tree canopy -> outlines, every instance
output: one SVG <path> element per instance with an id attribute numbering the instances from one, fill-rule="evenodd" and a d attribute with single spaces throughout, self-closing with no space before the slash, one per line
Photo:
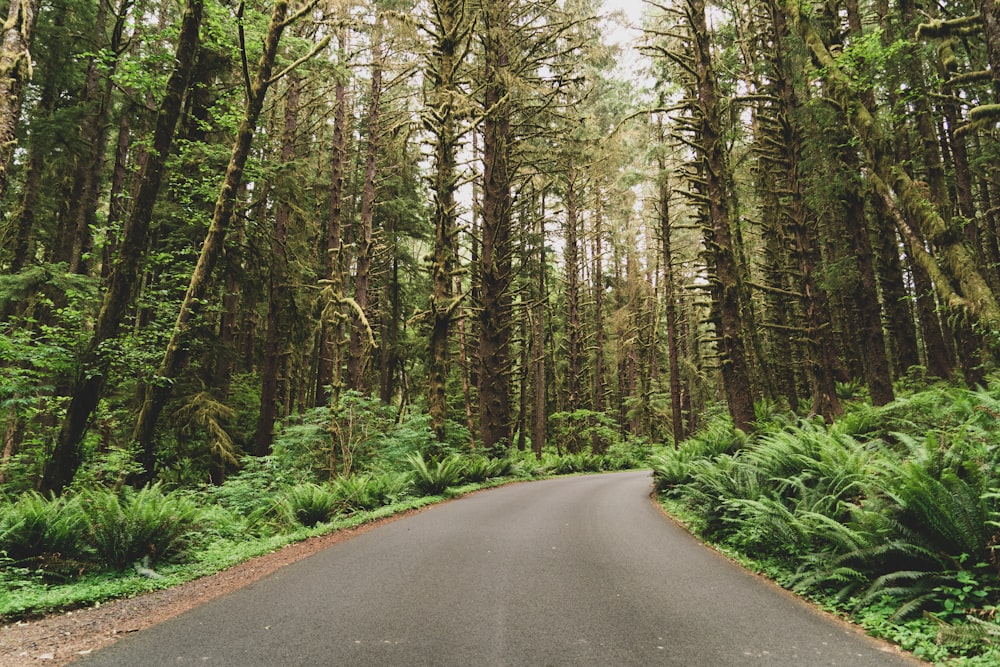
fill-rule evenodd
<path id="1" fill-rule="evenodd" d="M 10 1 L 0 57 L 0 368 L 0 475 L 6 491 L 60 491 L 94 480 L 93 470 L 115 460 L 114 480 L 135 485 L 182 474 L 185 483 L 220 482 L 248 456 L 269 454 L 274 433 L 317 407 L 337 409 L 346 396 L 374 397 L 404 414 L 427 414 L 436 441 L 496 453 L 512 448 L 603 449 L 604 429 L 640 443 L 679 443 L 721 406 L 739 429 L 752 432 L 761 404 L 832 421 L 852 393 L 886 405 L 900 382 L 941 378 L 981 385 L 997 360 L 1000 280 L 998 133 L 1000 34 L 995 3 L 842 2 L 837 3 L 652 1 L 630 15 L 594 0 L 397 0 L 284 2 Z"/>

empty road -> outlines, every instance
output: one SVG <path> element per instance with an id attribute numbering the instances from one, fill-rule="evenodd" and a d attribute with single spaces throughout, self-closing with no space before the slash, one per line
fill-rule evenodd
<path id="1" fill-rule="evenodd" d="M 678 528 L 650 502 L 651 478 L 647 472 L 629 472 L 566 478 L 512 485 L 471 495 L 376 528 L 283 569 L 273 575 L 80 659 L 83 665 L 254 665 L 421 666 L 550 665 L 727 667 L 736 665 L 885 667 L 920 664 L 830 618 L 725 560 Z"/>

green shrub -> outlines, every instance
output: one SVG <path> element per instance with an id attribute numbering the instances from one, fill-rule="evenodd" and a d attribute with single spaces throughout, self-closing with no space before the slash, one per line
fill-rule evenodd
<path id="1" fill-rule="evenodd" d="M 411 470 L 416 488 L 425 495 L 437 495 L 443 493 L 447 488 L 461 481 L 465 467 L 463 457 L 454 454 L 447 456 L 441 460 L 428 462 L 421 453 L 414 453 L 407 457 Z"/>
<path id="2" fill-rule="evenodd" d="M 283 490 L 291 484 L 292 477 L 290 473 L 279 468 L 271 456 L 259 457 L 248 456 L 241 459 L 242 469 L 237 473 L 228 477 L 222 485 L 202 487 L 209 504 L 218 504 L 237 515 L 251 520 L 251 525 L 259 525 L 261 519 L 275 516 Z"/>
<path id="3" fill-rule="evenodd" d="M 406 496 L 412 486 L 411 476 L 407 473 L 385 472 L 375 474 L 357 475 L 337 478 L 331 481 L 331 488 L 343 507 L 350 510 L 368 510 L 391 504 Z"/>
<path id="4" fill-rule="evenodd" d="M 187 497 L 177 492 L 164 494 L 158 484 L 137 490 L 127 488 L 119 495 L 107 490 L 90 491 L 79 497 L 86 527 L 86 537 L 101 562 L 110 569 L 123 570 L 135 563 L 147 559 L 150 564 L 180 554 L 186 545 L 185 537 L 196 528 L 200 513 L 198 507 Z"/>
<path id="5" fill-rule="evenodd" d="M 375 506 L 389 505 L 397 502 L 408 496 L 413 487 L 412 475 L 407 472 L 397 472 L 389 471 L 371 475 L 368 482 L 368 493 L 375 502 Z"/>
<path id="6" fill-rule="evenodd" d="M 476 483 L 484 482 L 489 479 L 500 477 L 507 475 L 512 468 L 513 464 L 509 458 L 489 458 L 480 455 L 467 458 L 465 462 L 465 470 L 463 476 L 466 481 Z"/>
<path id="7" fill-rule="evenodd" d="M 0 517 L 0 551 L 16 564 L 46 556 L 50 558 L 74 558 L 80 554 L 79 536 L 84 523 L 77 499 L 58 498 L 48 499 L 33 490 L 23 495 L 16 501 L 2 508 L 3 513 Z"/>
<path id="8" fill-rule="evenodd" d="M 582 409 L 573 411 L 553 413 L 550 417 L 553 438 L 569 453 L 579 453 L 588 448 L 597 453 L 603 453 L 620 440 L 616 422 L 605 413 Z"/>
<path id="9" fill-rule="evenodd" d="M 306 527 L 313 527 L 319 523 L 328 522 L 343 505 L 336 491 L 332 487 L 311 483 L 305 483 L 291 487 L 286 491 L 284 499 L 290 511 L 297 521 Z"/>

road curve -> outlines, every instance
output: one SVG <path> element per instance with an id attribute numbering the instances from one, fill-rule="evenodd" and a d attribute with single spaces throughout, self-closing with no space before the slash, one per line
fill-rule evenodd
<path id="1" fill-rule="evenodd" d="M 649 473 L 631 472 L 566 478 L 507 486 L 462 498 L 382 526 L 287 567 L 266 578 L 81 659 L 78 664 L 136 666 L 197 664 L 270 667 L 290 665 L 414 666 L 550 665 L 727 667 L 737 665 L 886 667 L 923 664 L 863 635 L 741 569 L 699 543 L 665 517 L 648 499 L 651 483 Z"/>

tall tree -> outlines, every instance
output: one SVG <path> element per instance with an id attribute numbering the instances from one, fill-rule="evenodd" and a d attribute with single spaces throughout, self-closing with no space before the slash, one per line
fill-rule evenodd
<path id="1" fill-rule="evenodd" d="M 285 197 L 277 202 L 271 246 L 268 294 L 267 327 L 262 368 L 261 406 L 254 437 L 254 453 L 260 457 L 270 453 L 275 423 L 281 412 L 279 382 L 289 382 L 289 357 L 287 327 L 287 316 L 291 309 L 291 287 L 288 283 L 289 266 L 289 229 L 292 216 L 292 207 L 287 198 L 290 193 L 286 191 Z M 289 165 L 295 159 L 301 85 L 296 75 L 290 74 L 285 95 L 284 125 L 282 135 L 281 158 L 284 165 Z"/>
<path id="2" fill-rule="evenodd" d="M 511 396 L 510 373 L 511 299 L 510 291 L 512 264 L 511 229 L 512 201 L 511 189 L 512 107 L 510 96 L 510 45 L 512 5 L 502 0 L 485 0 L 482 7 L 483 79 L 483 175 L 480 273 L 481 303 L 479 319 L 479 359 L 480 435 L 487 451 L 511 445 Z"/>
<path id="3" fill-rule="evenodd" d="M 110 274 L 102 305 L 89 343 L 82 357 L 72 385 L 69 404 L 53 452 L 46 464 L 41 484 L 43 491 L 59 493 L 71 482 L 82 460 L 82 441 L 91 418 L 104 392 L 111 354 L 107 344 L 117 337 L 139 276 L 139 265 L 145 252 L 153 206 L 162 181 L 164 168 L 173 142 L 174 133 L 198 47 L 203 11 L 203 0 L 188 0 L 185 6 L 174 59 L 174 67 L 167 82 L 165 94 L 159 105 L 151 153 L 142 168 L 132 210 L 125 226 L 116 261 Z"/>
<path id="4" fill-rule="evenodd" d="M 455 313 L 465 295 L 454 291 L 457 262 L 458 229 L 457 225 L 458 211 L 455 196 L 458 185 L 457 155 L 463 136 L 462 120 L 469 115 L 469 105 L 462 90 L 464 61 L 471 44 L 470 37 L 473 23 L 469 20 L 467 0 L 433 0 L 431 7 L 431 21 L 427 29 L 433 41 L 427 67 L 430 88 L 423 115 L 425 129 L 432 135 L 434 159 L 432 190 L 434 202 L 434 241 L 430 264 L 432 291 L 430 299 L 430 332 L 428 358 L 428 408 L 432 428 L 439 442 L 445 441 L 448 410 L 447 384 L 450 372 L 449 338 Z"/>
<path id="5" fill-rule="evenodd" d="M 24 98 L 26 84 L 30 80 L 32 71 L 31 51 L 41 0 L 10 0 L 8 14 L 2 29 L 2 42 L 0 46 L 0 200 L 6 194 L 9 168 L 17 145 L 16 134 Z"/>
<path id="6" fill-rule="evenodd" d="M 862 101 L 844 72 L 810 19 L 794 1 L 785 5 L 791 25 L 804 42 L 816 64 L 821 67 L 830 97 L 847 110 L 851 128 L 860 143 L 865 155 L 867 175 L 875 189 L 887 204 L 897 207 L 902 215 L 896 218 L 901 234 L 915 241 L 910 246 L 915 258 L 928 272 L 941 299 L 951 308 L 967 309 L 982 324 L 991 327 L 1000 321 L 1000 305 L 961 236 L 942 217 L 921 187 L 903 170 L 894 163 L 890 139 Z M 919 233 L 935 250 L 930 254 L 914 236 Z"/>
<path id="7" fill-rule="evenodd" d="M 344 211 L 345 167 L 348 144 L 347 107 L 347 87 L 345 79 L 341 74 L 335 81 L 333 132 L 330 161 L 329 207 L 326 223 L 324 267 L 323 273 L 325 282 L 324 294 L 321 299 L 321 325 L 318 345 L 317 404 L 324 405 L 328 403 L 337 404 L 342 383 L 341 370 L 343 329 L 346 318 L 342 311 L 343 289 L 342 248 L 343 244 L 342 233 Z M 342 31 L 339 38 L 341 51 L 346 50 L 346 31 Z"/>
<path id="8" fill-rule="evenodd" d="M 370 40 L 372 57 L 370 90 L 366 123 L 367 135 L 361 196 L 359 228 L 356 240 L 354 294 L 354 306 L 348 353 L 346 382 L 347 388 L 360 391 L 364 389 L 364 373 L 370 361 L 369 349 L 375 338 L 368 318 L 374 251 L 374 219 L 375 213 L 377 164 L 380 147 L 380 108 L 383 89 L 384 46 L 382 42 L 385 18 L 376 1 L 373 7 L 375 14 Z"/>
<path id="9" fill-rule="evenodd" d="M 156 423 L 172 392 L 173 383 L 179 374 L 187 357 L 193 317 L 198 313 L 205 298 L 213 271 L 222 251 L 229 225 L 233 217 L 246 165 L 268 89 L 275 79 L 290 71 L 301 59 L 275 77 L 273 73 L 282 33 L 288 25 L 309 12 L 315 4 L 313 0 L 290 15 L 287 0 L 276 0 L 271 14 L 262 52 L 252 79 L 247 78 L 246 103 L 233 145 L 230 158 L 201 250 L 160 365 L 146 393 L 132 435 L 133 440 L 139 444 L 141 461 L 146 475 L 152 474 L 156 463 L 154 435 Z M 326 45 L 327 39 L 317 44 L 306 58 L 310 57 Z"/>
<path id="10" fill-rule="evenodd" d="M 720 347 L 722 381 L 730 414 L 735 425 L 740 429 L 749 430 L 755 417 L 753 393 L 744 336 L 741 275 L 734 246 L 731 214 L 733 205 L 732 178 L 725 149 L 719 93 L 706 16 L 706 3 L 702 0 L 687 0 L 684 11 L 690 29 L 691 45 L 689 54 L 681 57 L 694 76 L 690 93 L 692 98 L 694 146 L 698 152 L 700 161 L 693 181 L 696 202 L 701 208 L 705 226 L 705 240 L 713 274 L 711 279 L 712 317 Z"/>

